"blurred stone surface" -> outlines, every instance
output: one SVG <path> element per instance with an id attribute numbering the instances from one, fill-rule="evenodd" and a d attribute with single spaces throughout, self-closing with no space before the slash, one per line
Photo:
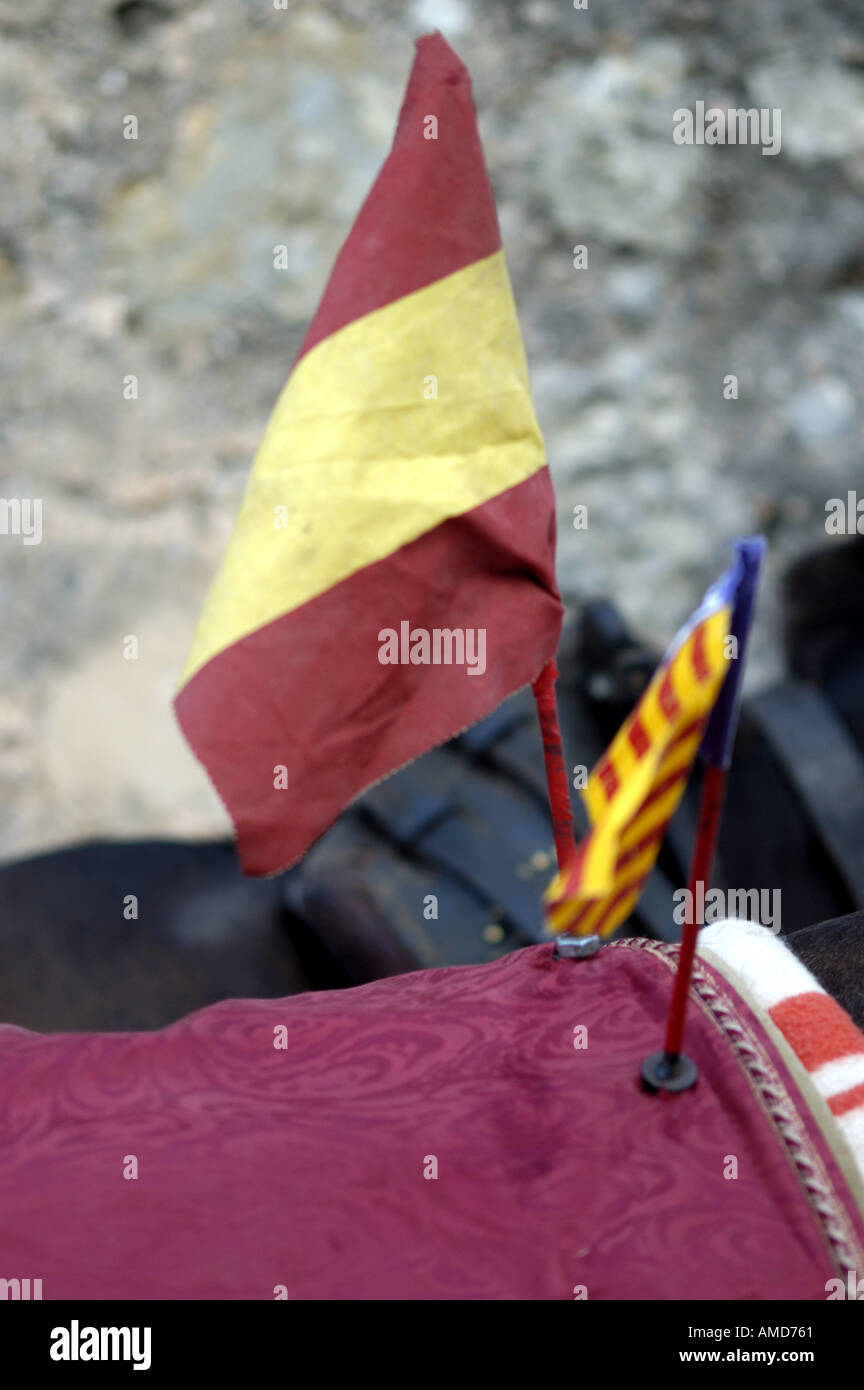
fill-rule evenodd
<path id="1" fill-rule="evenodd" d="M 540 417 L 558 490 L 561 582 L 570 601 L 606 590 L 650 638 L 663 644 L 723 562 L 732 536 L 763 526 L 774 544 L 749 679 L 759 684 L 777 671 L 776 577 L 786 559 L 824 540 L 824 501 L 864 482 L 860 465 L 864 324 L 864 10 L 852 0 L 725 0 L 590 0 L 583 11 L 562 0 L 319 1 L 276 9 L 272 0 L 0 1 L 0 167 L 0 323 L 3 332 L 1 496 L 42 497 L 45 535 L 38 547 L 0 536 L 0 855 L 7 857 L 94 834 L 221 834 L 225 813 L 175 729 L 169 701 L 206 588 L 222 553 L 254 450 L 340 245 L 389 146 L 416 35 L 438 25 L 469 65 Z M 675 145 L 673 112 L 695 104 L 782 108 L 782 152 L 769 158 L 753 147 Z M 575 504 L 589 505 L 588 530 L 572 529 Z M 273 270 L 273 246 L 286 246 L 287 270 Z M 126 635 L 139 637 L 138 660 L 123 657 Z M 588 268 L 573 269 L 574 246 L 587 246 Z M 724 400 L 724 378 L 738 377 L 738 400 Z M 138 377 L 138 400 L 123 399 L 127 376 Z M 138 140 L 122 138 L 128 116 L 138 120 Z"/>

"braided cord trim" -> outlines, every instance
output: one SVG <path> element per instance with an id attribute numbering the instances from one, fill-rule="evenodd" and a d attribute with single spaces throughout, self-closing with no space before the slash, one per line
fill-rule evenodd
<path id="1" fill-rule="evenodd" d="M 715 979 L 698 962 L 694 964 L 690 990 L 704 1012 L 728 1040 L 765 1112 L 783 1143 L 809 1204 L 820 1224 L 835 1266 L 845 1277 L 849 1271 L 864 1269 L 864 1255 L 854 1227 L 818 1152 L 809 1137 L 786 1085 L 753 1029 L 738 1015 L 734 1001 L 719 988 Z M 656 957 L 672 972 L 676 967 L 680 948 L 673 944 L 655 942 L 646 938 L 624 938 L 609 943 L 610 949 L 643 950 Z"/>

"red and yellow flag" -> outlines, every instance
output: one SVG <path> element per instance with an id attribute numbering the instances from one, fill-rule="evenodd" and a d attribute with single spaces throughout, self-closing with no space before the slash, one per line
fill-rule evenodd
<path id="1" fill-rule="evenodd" d="M 492 711 L 506 696 L 533 680 L 556 651 L 562 611 L 554 574 L 554 499 L 542 441 L 532 405 L 521 338 L 476 124 L 468 72 L 438 33 L 420 39 L 391 151 L 348 237 L 260 446 L 228 552 L 208 596 L 175 704 L 179 722 L 233 817 L 243 868 L 254 875 L 291 865 L 362 790 Z"/>
<path id="2" fill-rule="evenodd" d="M 567 868 L 555 877 L 546 892 L 546 925 L 551 932 L 608 937 L 629 916 L 655 863 L 668 823 L 681 799 L 710 714 L 729 669 L 729 637 L 734 603 L 732 570 L 711 589 L 686 626 L 679 632 L 636 706 L 589 777 L 583 796 L 591 827 Z"/>

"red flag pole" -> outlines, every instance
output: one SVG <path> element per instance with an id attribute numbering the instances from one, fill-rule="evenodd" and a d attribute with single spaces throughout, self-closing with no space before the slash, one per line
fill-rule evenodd
<path id="1" fill-rule="evenodd" d="M 559 871 L 563 871 L 574 855 L 576 848 L 568 777 L 556 700 L 555 682 L 559 674 L 554 660 L 550 660 L 532 684 L 540 725 L 556 856 Z"/>
<path id="2" fill-rule="evenodd" d="M 730 571 L 725 582 L 735 588 L 729 634 L 736 645 L 726 656 L 735 660 L 726 677 L 708 722 L 701 748 L 705 769 L 697 829 L 689 873 L 688 894 L 691 911 L 686 914 L 676 975 L 668 1016 L 664 1049 L 647 1058 L 642 1069 L 642 1082 L 648 1090 L 683 1091 L 694 1084 L 699 1074 L 694 1063 L 681 1052 L 689 992 L 699 930 L 703 923 L 705 895 L 710 884 L 739 712 L 739 700 L 745 650 L 752 619 L 765 542 L 759 535 L 736 541 L 735 571 Z M 696 900 L 701 885 L 701 910 L 696 912 Z"/>
<path id="3" fill-rule="evenodd" d="M 651 1055 L 643 1064 L 642 1075 L 643 1083 L 648 1090 L 682 1091 L 694 1085 L 698 1077 L 698 1070 L 694 1062 L 681 1051 L 689 993 L 699 928 L 704 911 L 695 911 L 700 883 L 703 890 L 702 904 L 711 878 L 726 787 L 727 769 L 709 764 L 706 768 L 701 796 L 698 823 L 688 882 L 688 898 L 691 909 L 685 916 L 678 964 L 668 1016 L 664 1049 Z"/>
<path id="4" fill-rule="evenodd" d="M 668 1016 L 664 1058 L 673 1070 L 681 1053 L 689 990 L 699 929 L 702 925 L 703 911 L 697 914 L 695 907 L 700 883 L 703 891 L 702 902 L 710 884 L 726 788 L 727 772 L 726 768 L 707 765 L 702 789 L 697 829 L 689 874 L 688 897 L 692 909 L 685 917 L 677 972 Z"/>

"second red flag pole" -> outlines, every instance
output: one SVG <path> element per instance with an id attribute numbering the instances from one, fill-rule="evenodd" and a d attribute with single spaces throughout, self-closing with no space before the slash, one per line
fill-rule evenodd
<path id="1" fill-rule="evenodd" d="M 532 685 L 540 724 L 554 841 L 558 870 L 562 872 L 575 854 L 574 825 L 570 797 L 569 780 L 557 707 L 555 683 L 559 674 L 554 660 L 548 662 Z"/>

